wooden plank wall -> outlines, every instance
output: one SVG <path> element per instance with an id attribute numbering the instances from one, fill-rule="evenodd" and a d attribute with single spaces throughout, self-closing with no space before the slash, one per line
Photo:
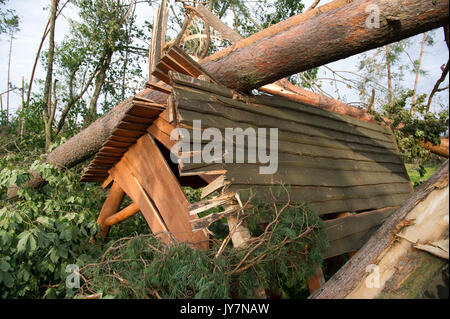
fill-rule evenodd
<path id="1" fill-rule="evenodd" d="M 181 175 L 189 175 L 226 170 L 225 177 L 230 183 L 227 191 L 240 191 L 243 198 L 251 190 L 257 192 L 262 200 L 272 197 L 267 195 L 279 184 L 288 185 L 291 201 L 307 200 L 319 215 L 343 212 L 358 212 L 397 206 L 403 203 L 412 191 L 412 187 L 390 130 L 385 127 L 276 97 L 263 96 L 257 97 L 241 97 L 231 90 L 221 86 L 176 73 L 171 73 L 176 115 L 175 124 L 180 127 L 192 129 L 194 120 L 201 120 L 202 128 L 213 127 L 220 129 L 223 135 L 225 128 L 278 128 L 278 171 L 272 175 L 259 175 L 259 163 L 229 164 L 225 163 L 213 164 L 202 163 L 180 164 Z"/>

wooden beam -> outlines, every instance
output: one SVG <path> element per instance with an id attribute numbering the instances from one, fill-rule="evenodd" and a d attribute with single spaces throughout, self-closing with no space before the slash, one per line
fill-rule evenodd
<path id="1" fill-rule="evenodd" d="M 163 234 L 166 230 L 164 223 L 160 220 L 158 211 L 153 203 L 142 190 L 134 177 L 133 179 L 132 173 L 125 161 L 120 160 L 110 171 L 110 173 L 114 179 L 123 189 L 128 196 L 138 205 L 152 232 L 164 242 L 169 243 L 169 238 Z"/>
<path id="2" fill-rule="evenodd" d="M 124 155 L 120 161 L 111 172 L 116 181 L 115 168 L 126 166 L 128 175 L 136 177 L 134 183 L 139 188 L 140 198 L 132 197 L 133 201 L 137 202 L 143 213 L 147 212 L 138 200 L 143 200 L 142 196 L 149 198 L 160 215 L 169 232 L 180 242 L 185 242 L 200 246 L 202 248 L 208 248 L 208 243 L 207 238 L 203 232 L 199 232 L 193 233 L 189 221 L 198 217 L 189 215 L 189 203 L 177 180 L 151 136 L 148 133 L 137 140 L 136 144 L 131 147 Z M 120 182 L 126 178 L 130 180 L 130 177 L 123 176 Z"/>
<path id="3" fill-rule="evenodd" d="M 221 34 L 223 38 L 233 43 L 240 41 L 242 38 L 238 33 L 229 27 L 224 23 L 215 15 L 201 4 L 197 4 L 197 7 L 186 6 L 185 8 L 191 10 L 195 12 L 206 22 L 214 29 Z"/>
<path id="4" fill-rule="evenodd" d="M 117 213 L 113 215 L 108 217 L 105 221 L 105 225 L 110 226 L 114 225 L 134 215 L 140 211 L 139 206 L 135 203 L 133 201 L 133 203 L 123 209 Z"/>
<path id="5" fill-rule="evenodd" d="M 151 44 L 149 52 L 149 81 L 156 82 L 156 79 L 152 76 L 152 72 L 153 72 L 162 55 L 162 50 L 165 42 L 165 38 L 167 26 L 168 12 L 167 0 L 161 0 L 161 4 L 159 8 L 155 12 L 153 23 Z"/>
<path id="6" fill-rule="evenodd" d="M 104 189 L 108 187 L 113 181 L 113 177 L 112 179 L 111 175 L 108 175 L 107 179 L 102 183 L 102 188 Z"/>
<path id="7" fill-rule="evenodd" d="M 97 222 L 100 226 L 100 230 L 101 230 L 100 234 L 103 238 L 107 238 L 110 226 L 106 225 L 105 220 L 109 217 L 115 214 L 119 209 L 125 194 L 124 192 L 118 183 L 114 182 L 104 203 L 100 212 Z"/>

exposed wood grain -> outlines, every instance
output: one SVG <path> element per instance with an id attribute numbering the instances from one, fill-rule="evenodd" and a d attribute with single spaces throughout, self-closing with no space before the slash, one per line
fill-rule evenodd
<path id="1" fill-rule="evenodd" d="M 142 191 L 136 180 L 132 177 L 132 173 L 124 161 L 120 161 L 110 170 L 110 174 L 132 200 L 138 205 L 152 232 L 164 242 L 169 242 L 169 237 L 162 235 L 165 231 L 165 225 L 161 221 L 159 217 L 159 213 L 155 206 Z"/>
<path id="2" fill-rule="evenodd" d="M 178 182 L 155 143 L 149 135 L 143 135 L 129 150 L 122 158 L 120 162 L 125 162 L 133 173 L 154 203 L 168 229 L 175 238 L 183 242 L 199 243 L 200 246 L 207 247 L 207 239 L 202 232 L 193 233 L 189 225 L 189 220 L 197 217 L 190 216 L 188 210 L 189 204 Z"/>
<path id="3" fill-rule="evenodd" d="M 401 224 L 414 209 L 426 202 L 427 197 L 434 192 L 439 192 L 448 188 L 448 159 L 425 183 L 420 186 L 410 198 L 406 201 L 404 205 L 388 218 L 379 229 L 375 232 L 364 246 L 320 289 L 313 294 L 310 298 L 343 298 L 352 293 L 356 287 L 362 287 L 361 284 L 367 276 L 366 267 L 373 264 L 377 265 L 382 262 L 384 256 L 395 249 L 402 255 L 408 257 L 407 249 L 413 249 L 411 243 L 401 242 L 395 243 L 395 239 L 398 232 L 401 228 Z M 381 279 L 384 280 L 390 277 L 390 271 L 382 272 Z M 391 255 L 394 267 L 399 256 Z M 422 233 L 423 240 L 434 233 Z M 447 192 L 447 215 L 448 213 L 448 190 Z M 419 212 L 427 212 L 422 207 Z M 433 209 L 429 209 L 429 214 L 433 213 Z M 421 221 L 432 220 L 422 218 Z M 439 207 L 437 201 L 434 206 Z M 448 220 L 446 230 L 448 234 Z M 382 290 L 384 285 L 379 285 Z M 443 213 L 439 209 L 437 213 Z M 373 290 L 377 293 L 379 289 Z"/>
<path id="4" fill-rule="evenodd" d="M 202 190 L 201 198 L 203 198 L 207 196 L 215 191 L 220 189 L 226 185 L 227 185 L 231 182 L 227 181 L 226 182 L 226 177 L 223 175 L 220 176 L 216 178 L 212 181 L 205 187 Z"/>

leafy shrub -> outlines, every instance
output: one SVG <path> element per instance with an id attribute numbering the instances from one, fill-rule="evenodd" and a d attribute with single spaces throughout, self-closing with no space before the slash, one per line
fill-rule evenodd
<path id="1" fill-rule="evenodd" d="M 28 170 L 5 167 L 4 163 L 8 162 L 8 158 L 3 158 L 0 165 L 0 198 L 5 199 L 8 187 L 15 184 L 19 187 L 18 195 L 19 199 L 14 202 L 4 204 L 0 211 L 0 297 L 5 298 L 12 298 L 23 297 L 31 298 L 42 297 L 61 297 L 70 296 L 73 292 L 65 288 L 66 266 L 70 264 L 84 265 L 101 253 L 98 247 L 89 243 L 89 238 L 98 232 L 95 213 L 97 215 L 105 192 L 91 184 L 81 185 L 78 181 L 79 175 L 69 171 L 64 172 L 47 164 L 40 164 L 37 160 L 31 167 L 44 177 L 49 183 L 42 188 L 37 190 L 21 187 L 29 177 Z"/>

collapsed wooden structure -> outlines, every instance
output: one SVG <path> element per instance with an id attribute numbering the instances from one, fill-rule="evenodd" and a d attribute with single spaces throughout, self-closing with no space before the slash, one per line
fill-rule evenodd
<path id="1" fill-rule="evenodd" d="M 261 200 L 274 200 L 272 189 L 278 185 L 287 186 L 288 193 L 282 192 L 277 199 L 280 203 L 306 201 L 324 219 L 330 244 L 322 257 L 329 258 L 359 249 L 386 218 L 405 202 L 413 190 L 390 128 L 269 95 L 254 96 L 244 95 L 222 85 L 175 45 L 161 59 L 154 69 L 153 75 L 162 81 L 146 83 L 149 90 L 157 90 L 167 95 L 166 104 L 160 104 L 141 96 L 135 96 L 132 105 L 83 174 L 82 181 L 103 183 L 103 187 L 111 187 L 98 219 L 104 237 L 108 234 L 109 227 L 139 212 L 143 214 L 152 231 L 165 241 L 173 239 L 201 248 L 208 248 L 208 232 L 204 229 L 220 218 L 229 218 L 229 225 L 234 213 L 243 208 L 242 203 L 252 192 Z M 214 127 L 222 132 L 227 128 L 256 129 L 260 127 L 278 129 L 278 170 L 272 175 L 259 175 L 259 167 L 265 163 L 245 161 L 241 163 L 187 163 L 182 159 L 194 156 L 195 152 L 174 154 L 173 147 L 178 142 L 193 143 L 188 137 L 194 136 L 194 120 L 200 120 L 203 128 Z M 202 197 L 210 196 L 198 203 L 189 204 L 181 186 L 202 187 Z M 198 218 L 197 214 L 218 206 L 225 207 L 223 212 Z M 133 202 L 130 206 L 119 210 L 125 193 Z M 173 134 L 177 128 L 182 128 L 191 134 Z M 171 162 L 171 152 L 177 157 L 178 163 Z M 200 140 L 204 147 L 208 141 Z"/>

